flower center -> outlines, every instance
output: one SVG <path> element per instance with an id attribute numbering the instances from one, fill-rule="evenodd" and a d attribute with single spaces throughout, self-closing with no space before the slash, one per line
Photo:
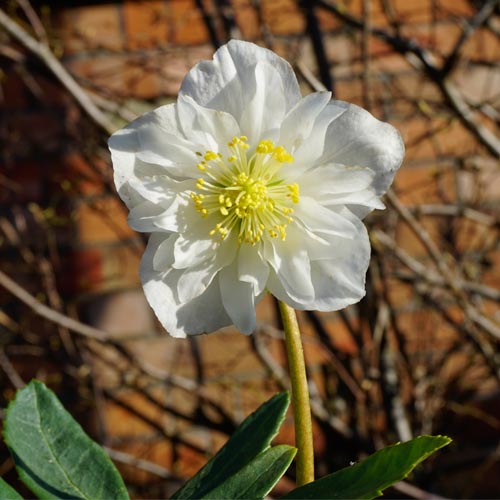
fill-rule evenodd
<path id="1" fill-rule="evenodd" d="M 262 140 L 251 157 L 247 156 L 248 145 L 246 136 L 233 138 L 228 145 L 231 155 L 224 160 L 221 154 L 210 151 L 197 154 L 203 158 L 197 166 L 204 175 L 196 181 L 196 190 L 189 193 L 196 209 L 204 218 L 214 214 L 220 219 L 209 232 L 210 236 L 219 235 L 223 240 L 233 231 L 237 231 L 239 243 L 257 244 L 265 234 L 273 238 L 279 237 L 284 241 L 286 237 L 286 228 L 293 220 L 293 204 L 298 204 L 300 196 L 298 183 L 286 184 L 278 173 L 284 164 L 293 162 L 293 157 L 281 146 L 276 146 L 271 140 Z"/>

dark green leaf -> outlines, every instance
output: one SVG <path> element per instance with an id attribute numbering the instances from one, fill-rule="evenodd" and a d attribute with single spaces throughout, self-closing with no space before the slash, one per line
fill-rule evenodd
<path id="1" fill-rule="evenodd" d="M 311 483 L 298 488 L 281 498 L 285 499 L 371 499 L 381 495 L 384 489 L 403 479 L 412 471 L 414 467 L 433 453 L 451 442 L 450 438 L 443 436 L 420 436 L 410 441 L 390 446 L 378 451 L 361 462 L 352 466 L 345 468 Z"/>
<path id="2" fill-rule="evenodd" d="M 23 500 L 23 497 L 18 494 L 16 490 L 15 490 L 6 482 L 0 477 L 0 499 L 3 500 Z"/>
<path id="3" fill-rule="evenodd" d="M 249 463 L 217 487 L 202 497 L 204 500 L 239 499 L 257 500 L 263 498 L 269 493 L 286 471 L 293 459 L 296 453 L 296 448 L 286 445 L 279 445 L 268 449 L 260 454 Z"/>
<path id="4" fill-rule="evenodd" d="M 289 405 L 290 397 L 287 391 L 276 395 L 257 409 L 254 413 L 245 419 L 221 450 L 192 478 L 179 490 L 175 493 L 172 499 L 180 499 L 201 498 L 216 488 L 246 465 L 259 454 L 270 446 L 271 441 L 275 437 L 284 418 Z"/>
<path id="5" fill-rule="evenodd" d="M 128 499 L 128 493 L 120 476 L 109 458 L 100 447 L 88 437 L 80 426 L 63 407 L 54 393 L 38 381 L 33 381 L 17 393 L 15 400 L 9 405 L 4 433 L 6 441 L 12 454 L 19 474 L 24 483 L 41 499 L 65 498 L 92 499 Z"/>

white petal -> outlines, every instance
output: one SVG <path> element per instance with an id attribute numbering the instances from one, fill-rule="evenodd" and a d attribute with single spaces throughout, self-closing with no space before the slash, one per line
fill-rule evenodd
<path id="1" fill-rule="evenodd" d="M 253 332 L 256 327 L 255 304 L 255 298 L 252 285 L 247 282 L 239 281 L 238 276 L 238 268 L 235 262 L 234 264 L 221 270 L 219 277 L 220 291 L 224 308 L 234 324 L 242 333 L 249 334 Z"/>
<path id="2" fill-rule="evenodd" d="M 264 240 L 264 255 L 266 259 L 273 268 L 284 288 L 290 297 L 300 302 L 306 301 L 312 298 L 314 293 L 310 273 L 310 264 L 309 257 L 302 238 L 302 234 L 296 229 L 291 226 L 287 228 L 286 242 L 278 238 Z"/>
<path id="3" fill-rule="evenodd" d="M 154 232 L 159 230 L 159 229 L 156 223 L 161 220 L 164 209 L 148 201 L 143 201 L 131 208 L 127 220 L 129 226 L 136 231 L 141 232 Z"/>
<path id="4" fill-rule="evenodd" d="M 350 254 L 340 257 L 336 254 L 335 259 L 311 261 L 311 275 L 314 288 L 314 301 L 307 307 L 322 311 L 335 311 L 356 303 L 365 295 L 365 285 L 366 271 L 369 263 L 370 249 L 367 238 L 365 241 L 351 242 Z"/>
<path id="5" fill-rule="evenodd" d="M 311 261 L 320 260 L 327 260 L 334 259 L 337 255 L 341 261 L 344 255 L 349 255 L 353 244 L 359 241 L 361 246 L 367 243 L 367 232 L 364 223 L 355 215 L 348 210 L 346 208 L 342 215 L 349 220 L 355 230 L 350 237 L 343 237 L 338 235 L 322 233 L 323 241 L 315 241 L 311 239 L 305 239 L 304 243 L 307 249 L 308 254 Z"/>
<path id="6" fill-rule="evenodd" d="M 233 137 L 241 135 L 240 128 L 234 117 L 228 113 L 223 111 L 210 109 L 201 106 L 189 96 L 179 96 L 177 107 L 177 111 L 181 125 L 185 135 L 193 142 L 197 144 L 197 148 L 202 154 L 207 150 L 221 152 L 224 156 L 228 156 L 227 144 Z M 198 158 L 195 164 L 199 162 Z"/>
<path id="7" fill-rule="evenodd" d="M 237 249 L 236 236 L 230 235 L 224 242 L 220 243 L 215 254 L 212 251 L 212 256 L 211 260 L 202 260 L 199 264 L 190 266 L 185 269 L 179 279 L 177 289 L 180 303 L 187 302 L 200 295 L 210 284 L 219 271 L 232 263 L 235 257 Z"/>
<path id="8" fill-rule="evenodd" d="M 177 232 L 183 232 L 190 221 L 199 219 L 199 215 L 185 195 L 181 193 L 176 196 L 168 209 L 163 211 L 162 213 L 156 216 L 154 223 L 156 227 L 156 230 L 163 230 Z"/>
<path id="9" fill-rule="evenodd" d="M 202 294 L 210 284 L 220 269 L 213 261 L 209 263 L 205 262 L 182 270 L 182 273 L 179 277 L 177 287 L 178 299 L 180 303 L 185 303 L 190 301 Z"/>
<path id="10" fill-rule="evenodd" d="M 129 209 L 144 200 L 133 190 L 130 188 L 128 180 L 135 177 L 136 159 L 136 152 L 140 147 L 137 133 L 137 129 L 145 122 L 149 119 L 148 116 L 143 115 L 122 129 L 114 133 L 109 139 L 108 144 L 111 154 L 114 171 L 114 182 L 119 195 Z"/>
<path id="11" fill-rule="evenodd" d="M 347 166 L 335 164 L 330 164 L 319 166 L 306 172 L 295 180 L 299 184 L 301 194 L 308 196 L 316 197 L 324 194 L 335 195 L 346 193 L 351 193 L 365 189 L 371 186 L 375 176 L 374 172 L 370 169 L 365 167 Z"/>
<path id="12" fill-rule="evenodd" d="M 285 289 L 282 283 L 274 271 L 271 268 L 269 275 L 267 284 L 267 288 L 272 295 L 278 299 L 286 303 L 292 307 L 299 310 L 303 310 L 307 309 L 302 302 L 298 301 L 291 297 Z"/>
<path id="13" fill-rule="evenodd" d="M 266 62 L 258 62 L 254 69 L 254 79 L 255 83 L 253 93 L 249 93 L 245 102 L 239 121 L 243 132 L 248 138 L 250 144 L 255 146 L 261 139 L 266 139 L 277 140 L 280 126 L 287 110 L 284 96 L 283 83 L 276 68 Z"/>
<path id="14" fill-rule="evenodd" d="M 360 221 L 360 228 L 365 230 L 357 240 L 350 240 L 333 237 L 329 245 L 323 248 L 324 255 L 318 260 L 311 260 L 310 264 L 311 280 L 314 292 L 310 299 L 303 298 L 299 299 L 293 295 L 283 282 L 274 272 L 270 273 L 267 286 L 270 292 L 278 298 L 296 309 L 307 310 L 332 311 L 341 309 L 347 306 L 358 302 L 365 294 L 365 279 L 370 257 L 370 247 L 368 237 L 364 226 Z M 318 244 L 313 246 L 318 252 Z"/>
<path id="15" fill-rule="evenodd" d="M 139 144 L 137 151 L 137 157 L 144 162 L 164 166 L 167 172 L 180 177 L 192 176 L 197 174 L 196 165 L 199 161 L 195 153 L 198 148 L 189 136 L 184 135 L 177 116 L 177 104 L 171 104 L 160 107 L 145 115 L 149 118 L 143 121 L 137 129 Z"/>
<path id="16" fill-rule="evenodd" d="M 152 261 L 153 270 L 158 272 L 163 273 L 169 270 L 173 264 L 174 258 L 174 247 L 175 243 L 179 235 L 173 234 L 165 236 L 164 240 L 159 243 L 153 256 Z M 154 237 L 160 241 L 160 238 L 157 236 Z"/>
<path id="17" fill-rule="evenodd" d="M 280 131 L 279 144 L 284 146 L 287 150 L 293 153 L 310 135 L 314 124 L 318 116 L 328 103 L 331 97 L 331 92 L 317 92 L 308 95 L 301 99 L 287 115 L 283 121 Z"/>
<path id="18" fill-rule="evenodd" d="M 289 63 L 272 52 L 249 42 L 232 40 L 227 44 L 221 47 L 214 55 L 213 61 L 203 61 L 197 64 L 184 79 L 180 91 L 180 95 L 189 95 L 200 105 L 230 113 L 239 121 L 246 104 L 255 93 L 255 67 L 259 61 L 267 62 L 276 69 L 282 82 L 283 94 L 287 111 L 292 108 L 300 98 L 300 90 L 294 73 Z M 265 88 L 270 87 L 264 83 Z"/>
<path id="19" fill-rule="evenodd" d="M 345 109 L 336 105 L 336 101 L 331 101 L 319 114 L 314 122 L 313 126 L 308 137 L 293 153 L 294 159 L 294 163 L 288 167 L 291 172 L 302 172 L 322 163 L 327 163 L 319 160 L 327 146 L 325 140 L 329 125 L 337 120 L 345 111 Z"/>
<path id="20" fill-rule="evenodd" d="M 404 144 L 397 130 L 389 124 L 379 121 L 368 112 L 358 106 L 340 101 L 334 101 L 335 105 L 346 110 L 329 125 L 325 141 L 325 150 L 319 163 L 327 163 L 331 162 L 338 163 L 348 166 L 358 166 L 370 168 L 375 174 L 375 178 L 372 184 L 377 195 L 381 195 L 386 192 L 393 178 L 403 159 L 404 153 Z"/>
<path id="21" fill-rule="evenodd" d="M 217 247 L 217 243 L 213 238 L 197 239 L 191 239 L 187 238 L 183 235 L 180 235 L 176 241 L 174 249 L 175 260 L 173 264 L 173 268 L 182 269 L 197 265 L 214 257 L 214 254 Z"/>
<path id="22" fill-rule="evenodd" d="M 184 181 L 180 182 L 170 178 L 165 175 L 160 176 L 155 176 L 138 179 L 134 177 L 129 180 L 129 185 L 146 200 L 147 200 L 164 208 L 168 208 L 174 200 L 177 194 L 191 188 L 193 184 L 193 180 Z"/>
<path id="23" fill-rule="evenodd" d="M 327 207 L 334 207 L 345 206 L 356 214 L 359 218 L 363 218 L 365 214 L 364 209 L 361 215 L 357 208 L 363 209 L 368 208 L 369 210 L 376 209 L 383 209 L 386 207 L 377 196 L 373 189 L 366 189 L 353 193 L 349 193 L 334 195 L 325 195 L 317 197 L 317 201 Z"/>
<path id="24" fill-rule="evenodd" d="M 173 337 L 184 337 L 188 335 L 214 331 L 232 323 L 223 307 L 220 295 L 218 278 L 216 277 L 210 286 L 206 289 L 204 293 L 189 303 L 180 304 L 176 297 L 177 281 L 181 271 L 175 270 L 165 273 L 160 273 L 154 270 L 153 259 L 160 245 L 164 240 L 162 235 L 152 235 L 141 262 L 140 275 L 146 297 L 162 325 Z"/>
<path id="25" fill-rule="evenodd" d="M 265 290 L 267 278 L 269 274 L 269 266 L 262 259 L 259 253 L 257 246 L 247 244 L 243 244 L 240 248 L 238 254 L 238 280 L 250 283 L 253 287 L 254 295 L 259 295 Z"/>
<path id="26" fill-rule="evenodd" d="M 352 214 L 347 210 L 339 210 L 338 212 L 323 206 L 312 198 L 302 196 L 295 212 L 295 216 L 304 224 L 306 228 L 312 232 L 317 233 L 336 235 L 346 238 L 354 238 L 357 234 L 357 227 L 350 221 Z"/>

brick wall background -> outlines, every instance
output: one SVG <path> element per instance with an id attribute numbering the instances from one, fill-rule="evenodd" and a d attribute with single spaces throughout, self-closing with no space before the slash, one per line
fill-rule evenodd
<path id="1" fill-rule="evenodd" d="M 11 0 L 3 7 L 18 28 L 49 48 L 111 127 L 118 127 L 149 108 L 174 100 L 182 79 L 194 62 L 211 58 L 215 48 L 231 37 L 246 39 L 270 47 L 295 65 L 304 94 L 325 85 L 333 90 L 336 98 L 360 104 L 401 130 L 408 152 L 384 211 L 369 216 L 373 247 L 367 297 L 360 304 L 338 314 L 301 313 L 300 318 L 315 401 L 318 474 L 325 474 L 382 445 L 425 432 L 452 434 L 456 443 L 411 480 L 422 488 L 453 497 L 492 497 L 498 492 L 499 362 L 499 215 L 500 19 L 498 2 L 457 0 L 309 1 L 288 0 L 65 2 L 36 1 L 33 13 L 24 3 Z M 113 455 L 125 474 L 133 497 L 166 497 L 182 479 L 195 472 L 222 443 L 235 424 L 283 384 L 284 351 L 273 302 L 269 297 L 258 306 L 259 331 L 248 339 L 232 329 L 184 341 L 173 340 L 158 328 L 141 292 L 137 271 L 145 240 L 126 226 L 126 211 L 114 192 L 106 143 L 107 134 L 69 92 L 47 62 L 5 26 L 0 33 L 1 94 L 0 241 L 1 270 L 50 308 L 106 331 L 113 342 L 96 342 L 42 317 L 1 281 L 0 292 L 0 375 L 5 405 L 16 387 L 35 376 L 48 382 L 100 443 L 128 455 Z M 290 423 L 279 437 L 284 442 L 294 441 Z M 0 473 L 13 477 L 12 463 L 5 458 Z M 277 491 L 282 493 L 291 485 L 285 477 Z"/>

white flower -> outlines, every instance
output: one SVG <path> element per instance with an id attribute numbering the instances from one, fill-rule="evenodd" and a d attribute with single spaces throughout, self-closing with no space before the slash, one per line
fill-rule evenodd
<path id="1" fill-rule="evenodd" d="M 109 138 L 118 192 L 130 210 L 129 223 L 134 230 L 152 233 L 139 270 L 145 294 L 161 323 L 171 335 L 178 337 L 212 331 L 232 323 L 244 334 L 255 330 L 255 304 L 268 291 L 298 310 L 335 311 L 360 300 L 364 295 L 365 276 L 370 256 L 369 239 L 361 219 L 374 208 L 384 208 L 379 198 L 387 189 L 404 156 L 404 147 L 397 130 L 358 107 L 341 101 L 332 101 L 330 92 L 320 92 L 301 97 L 296 77 L 288 63 L 270 51 L 247 42 L 231 41 L 216 52 L 213 61 L 202 61 L 185 77 L 176 104 L 165 105 L 142 116 Z"/>

